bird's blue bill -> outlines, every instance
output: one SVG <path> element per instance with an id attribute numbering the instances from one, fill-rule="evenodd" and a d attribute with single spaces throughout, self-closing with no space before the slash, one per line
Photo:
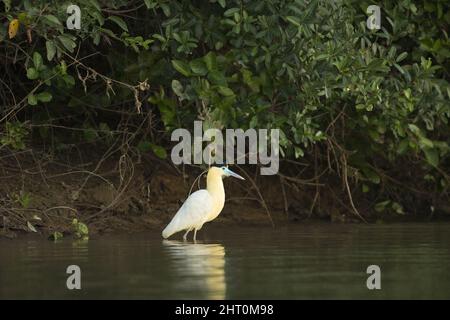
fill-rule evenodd
<path id="1" fill-rule="evenodd" d="M 231 176 L 242 180 L 245 180 L 245 178 L 244 178 L 238 174 L 225 167 L 224 169 L 224 173 L 225 172 L 227 176 Z"/>

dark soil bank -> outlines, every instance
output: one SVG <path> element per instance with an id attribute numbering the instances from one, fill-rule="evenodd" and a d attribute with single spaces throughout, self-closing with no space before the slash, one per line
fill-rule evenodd
<path id="1" fill-rule="evenodd" d="M 95 165 L 88 163 L 61 162 L 53 160 L 36 162 L 32 157 L 25 156 L 17 161 L 4 161 L 1 167 L 0 202 L 0 236 L 14 238 L 25 232 L 36 233 L 45 236 L 58 232 L 69 235 L 74 233 L 72 222 L 75 218 L 88 226 L 90 235 L 108 232 L 134 232 L 148 230 L 159 232 L 175 213 L 189 194 L 190 189 L 204 188 L 206 183 L 205 175 L 197 181 L 194 179 L 204 170 L 196 167 L 176 167 L 165 161 L 154 159 L 131 160 L 127 157 L 111 158 L 106 161 L 94 161 Z M 214 224 L 265 225 L 281 226 L 285 224 L 319 219 L 334 222 L 358 222 L 362 221 L 351 208 L 348 199 L 336 197 L 337 191 L 333 191 L 317 193 L 317 186 L 305 180 L 304 185 L 300 183 L 293 184 L 282 176 L 261 176 L 257 167 L 235 167 L 235 170 L 246 177 L 246 181 L 241 181 L 230 178 L 224 180 L 227 198 L 224 210 Z M 362 197 L 352 200 L 357 203 L 364 220 L 371 222 L 379 222 L 402 219 L 417 219 L 414 215 L 377 214 Z M 430 215 L 421 215 L 421 219 L 436 218 Z"/>
<path id="2" fill-rule="evenodd" d="M 133 163 L 124 158 L 114 161 L 107 161 L 98 168 L 89 165 L 72 167 L 51 161 L 45 164 L 24 166 L 23 159 L 20 166 L 2 166 L 0 196 L 1 205 L 0 210 L 0 235 L 12 238 L 23 232 L 37 232 L 46 236 L 54 232 L 69 234 L 73 231 L 72 222 L 74 218 L 87 224 L 91 234 L 118 231 L 131 232 L 149 230 L 159 231 L 174 215 L 189 193 L 191 186 L 195 192 L 199 184 L 204 189 L 206 182 L 204 176 L 193 185 L 194 179 L 202 170 L 193 168 L 183 173 L 180 169 L 158 161 L 154 161 L 145 165 Z M 265 189 L 267 205 L 271 207 L 269 213 L 262 204 L 258 195 L 249 180 L 243 182 L 226 179 L 227 202 L 221 215 L 215 223 L 271 224 L 273 220 L 286 221 L 286 214 L 282 211 L 283 199 L 280 191 Z"/>

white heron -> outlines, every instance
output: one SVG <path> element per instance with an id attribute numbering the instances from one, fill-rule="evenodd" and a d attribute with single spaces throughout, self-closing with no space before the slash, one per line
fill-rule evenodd
<path id="1" fill-rule="evenodd" d="M 207 179 L 207 188 L 199 190 L 191 194 L 186 200 L 170 222 L 162 232 L 162 237 L 166 239 L 172 235 L 180 231 L 187 230 L 182 239 L 186 240 L 189 232 L 194 230 L 193 240 L 195 241 L 197 231 L 201 229 L 204 223 L 214 220 L 220 213 L 224 207 L 225 197 L 225 193 L 222 178 L 232 176 L 240 179 L 245 180 L 243 177 L 233 172 L 225 166 L 223 167 L 212 167 L 208 170 Z"/>

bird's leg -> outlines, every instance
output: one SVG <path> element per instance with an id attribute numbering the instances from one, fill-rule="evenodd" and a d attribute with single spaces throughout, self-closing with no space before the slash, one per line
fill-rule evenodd
<path id="1" fill-rule="evenodd" d="M 197 229 L 194 229 L 194 234 L 193 241 L 195 242 L 196 241 L 196 237 Z"/>
<path id="2" fill-rule="evenodd" d="M 184 235 L 183 238 L 184 242 L 185 240 L 186 242 L 187 238 L 188 233 L 193 229 L 188 229 Z"/>

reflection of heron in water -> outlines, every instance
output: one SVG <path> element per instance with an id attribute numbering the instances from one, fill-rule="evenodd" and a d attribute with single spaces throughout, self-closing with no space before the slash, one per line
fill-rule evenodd
<path id="1" fill-rule="evenodd" d="M 221 244 L 189 243 L 176 241 L 164 240 L 163 246 L 169 254 L 175 267 L 176 276 L 180 278 L 175 281 L 178 290 L 187 291 L 188 298 L 192 298 L 192 291 L 200 294 L 204 293 L 207 299 L 225 299 L 226 290 L 225 275 L 225 249 Z"/>

